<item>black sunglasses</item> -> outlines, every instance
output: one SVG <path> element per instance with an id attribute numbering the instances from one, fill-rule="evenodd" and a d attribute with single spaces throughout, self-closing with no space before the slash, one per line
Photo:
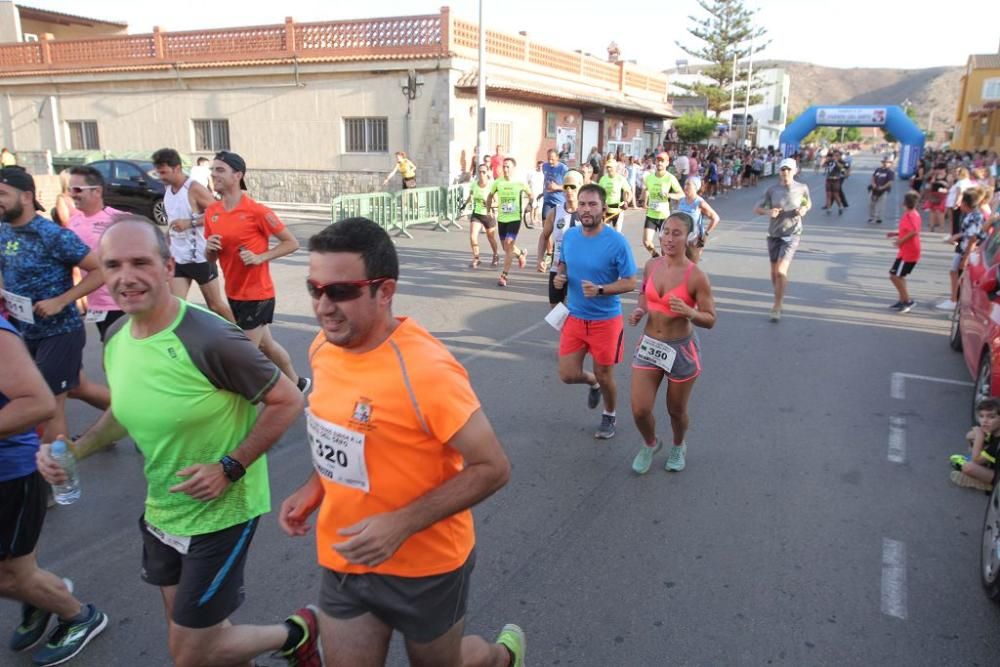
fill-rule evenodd
<path id="1" fill-rule="evenodd" d="M 578 189 L 579 186 L 572 184 L 564 184 L 564 189 Z"/>
<path id="2" fill-rule="evenodd" d="M 376 286 L 392 278 L 386 277 L 372 279 L 355 281 L 334 282 L 326 284 L 319 284 L 309 279 L 306 280 L 307 290 L 312 298 L 318 300 L 324 295 L 332 302 L 336 303 L 354 300 L 360 297 L 364 288 L 370 286 Z"/>

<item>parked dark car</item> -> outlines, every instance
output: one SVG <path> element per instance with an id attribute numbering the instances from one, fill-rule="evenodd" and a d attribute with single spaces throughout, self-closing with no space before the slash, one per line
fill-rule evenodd
<path id="1" fill-rule="evenodd" d="M 950 346 L 957 351 L 962 351 L 965 362 L 975 385 L 971 414 L 975 422 L 975 404 L 984 398 L 1000 396 L 1000 297 L 997 279 L 1000 266 L 1000 226 L 994 226 L 987 239 L 970 254 L 968 263 L 960 279 L 959 299 L 953 314 L 950 335 Z"/>
<path id="2" fill-rule="evenodd" d="M 86 165 L 97 169 L 105 179 L 104 200 L 107 205 L 114 208 L 146 216 L 160 225 L 166 225 L 167 220 L 163 202 L 165 187 L 155 173 L 153 163 L 146 161 L 115 159 L 94 161 Z"/>

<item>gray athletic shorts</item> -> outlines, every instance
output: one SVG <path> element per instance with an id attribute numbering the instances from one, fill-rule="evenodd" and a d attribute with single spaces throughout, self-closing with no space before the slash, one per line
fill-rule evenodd
<path id="1" fill-rule="evenodd" d="M 777 263 L 786 259 L 789 263 L 793 258 L 800 241 L 800 235 L 795 234 L 783 237 L 768 237 L 767 240 L 769 256 L 771 263 Z"/>
<path id="2" fill-rule="evenodd" d="M 462 567 L 448 573 L 424 577 L 408 577 L 374 574 L 346 574 L 327 569 L 323 570 L 320 594 L 320 608 L 327 615 L 337 619 L 346 620 L 370 613 L 388 626 L 398 631 L 409 641 L 420 644 L 428 643 L 442 636 L 465 616 L 471 575 L 475 565 L 476 554 L 474 549 Z"/>
<path id="3" fill-rule="evenodd" d="M 632 369 L 643 370 L 651 370 L 663 372 L 669 381 L 676 382 L 684 382 L 696 378 L 701 373 L 700 342 L 696 331 L 689 336 L 679 339 L 664 341 L 677 352 L 671 371 L 668 372 L 656 365 L 639 359 L 634 355 L 632 365 Z M 636 354 L 642 341 L 641 336 L 636 348 Z"/>

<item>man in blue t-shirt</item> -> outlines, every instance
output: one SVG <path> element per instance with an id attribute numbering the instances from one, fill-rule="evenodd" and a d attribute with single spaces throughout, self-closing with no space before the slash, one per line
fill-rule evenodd
<path id="1" fill-rule="evenodd" d="M 551 211 L 560 210 L 565 201 L 565 195 L 563 189 L 564 178 L 569 169 L 567 165 L 559 160 L 559 153 L 554 149 L 549 149 L 547 153 L 547 161 L 542 165 L 543 183 L 543 201 L 541 219 L 544 223 Z M 538 257 L 541 263 L 539 272 L 545 272 L 545 267 L 551 259 L 553 250 L 551 240 L 545 248 L 545 256 Z"/>
<path id="2" fill-rule="evenodd" d="M 90 604 L 84 605 L 72 595 L 68 582 L 37 566 L 36 549 L 46 511 L 48 487 L 37 470 L 36 461 L 39 439 L 34 429 L 36 424 L 51 417 L 55 409 L 55 400 L 14 327 L 0 316 L 0 357 L 3 361 L 3 371 L 0 375 L 0 596 L 22 603 L 22 621 L 10 638 L 9 648 L 15 651 L 27 650 L 42 639 L 54 613 L 59 619 L 46 644 L 32 656 L 36 665 L 53 665 L 68 660 L 79 652 L 107 626 L 107 617 Z"/>
<path id="3" fill-rule="evenodd" d="M 37 214 L 42 208 L 35 196 L 35 185 L 32 176 L 21 167 L 7 167 L 0 170 L 0 271 L 2 277 L 2 297 L 7 310 L 16 323 L 30 353 L 56 399 L 56 412 L 44 425 L 43 436 L 47 443 L 66 433 L 65 400 L 70 392 L 101 410 L 106 409 L 110 399 L 107 388 L 87 382 L 82 376 L 82 355 L 86 340 L 83 322 L 75 302 L 100 287 L 104 283 L 97 256 L 76 234 Z M 74 287 L 72 271 L 76 265 L 88 273 L 86 277 Z"/>
<path id="4" fill-rule="evenodd" d="M 566 164 L 559 161 L 557 150 L 549 149 L 547 155 L 547 162 L 543 164 L 542 171 L 544 177 L 543 188 L 544 194 L 542 211 L 541 216 L 544 221 L 550 211 L 561 206 L 565 201 L 565 196 L 563 190 L 563 181 L 566 174 L 569 169 Z"/>
<path id="5" fill-rule="evenodd" d="M 601 424 L 594 437 L 608 440 L 615 435 L 616 409 L 616 387 L 613 368 L 621 360 L 624 348 L 623 321 L 619 295 L 633 290 L 636 285 L 637 268 L 627 241 L 624 236 L 604 223 L 606 208 L 604 189 L 595 184 L 586 184 L 579 190 L 577 212 L 579 224 L 566 231 L 563 239 L 558 270 L 552 284 L 558 289 L 568 284 L 567 306 L 569 314 L 561 331 L 559 351 L 559 375 L 564 384 L 589 384 L 588 407 L 596 408 L 603 395 L 604 407 Z M 588 351 L 593 359 L 593 373 L 584 371 L 583 362 Z"/>

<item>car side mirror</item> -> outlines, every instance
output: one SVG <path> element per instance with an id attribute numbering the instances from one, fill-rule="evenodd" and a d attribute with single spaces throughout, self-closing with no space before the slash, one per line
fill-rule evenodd
<path id="1" fill-rule="evenodd" d="M 1000 287 L 1000 263 L 989 268 L 981 279 L 975 285 L 986 292 L 990 300 L 994 300 L 997 296 L 998 290 Z"/>

